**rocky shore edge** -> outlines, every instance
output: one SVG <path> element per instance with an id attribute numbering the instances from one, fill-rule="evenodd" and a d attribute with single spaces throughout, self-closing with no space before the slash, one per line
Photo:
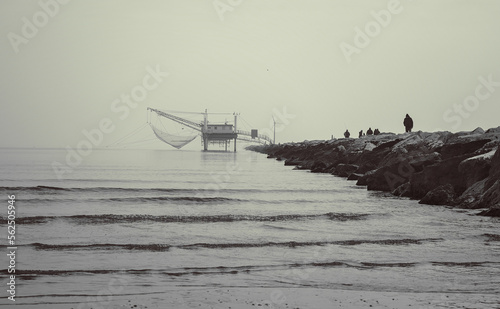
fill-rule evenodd
<path id="1" fill-rule="evenodd" d="M 446 131 L 430 133 L 421 131 L 403 134 L 385 133 L 357 138 L 349 138 L 268 145 L 251 145 L 247 149 L 265 154 L 297 169 L 305 169 L 315 173 L 328 173 L 355 181 L 357 185 L 366 186 L 368 190 L 386 191 L 398 196 L 419 200 L 421 204 L 450 206 L 471 209 L 483 209 L 478 215 L 500 217 L 500 151 L 497 150 L 500 144 L 500 126 L 486 131 L 480 128 L 470 132 L 451 133 Z"/>

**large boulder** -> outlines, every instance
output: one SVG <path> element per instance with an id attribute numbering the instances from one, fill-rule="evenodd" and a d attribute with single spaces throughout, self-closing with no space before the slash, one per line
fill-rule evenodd
<path id="1" fill-rule="evenodd" d="M 292 157 L 294 158 L 287 159 L 285 160 L 284 165 L 287 166 L 294 166 L 299 165 L 303 162 L 297 159 L 298 158 Z"/>
<path id="2" fill-rule="evenodd" d="M 481 208 L 492 207 L 498 204 L 500 204 L 500 179 L 498 179 L 494 182 L 492 186 L 487 189 L 486 190 L 480 200 L 477 207 Z"/>
<path id="3" fill-rule="evenodd" d="M 465 160 L 460 163 L 458 167 L 459 171 L 463 176 L 466 182 L 467 189 L 477 182 L 482 180 L 488 177 L 490 172 L 491 166 L 491 160 L 496 151 L 497 150 L 493 150 L 488 153 L 472 157 Z"/>
<path id="4" fill-rule="evenodd" d="M 500 125 L 499 127 L 493 128 L 488 129 L 485 133 L 488 134 L 496 134 L 500 135 Z"/>
<path id="5" fill-rule="evenodd" d="M 461 195 L 466 189 L 466 183 L 465 179 L 458 169 L 459 164 L 464 160 L 468 158 L 468 155 L 461 155 L 463 156 L 454 157 L 435 164 L 424 167 L 422 171 L 413 174 L 410 181 L 411 187 L 412 197 L 419 199 L 423 198 L 428 192 L 442 185 L 448 184 L 452 185 L 457 195 Z"/>
<path id="6" fill-rule="evenodd" d="M 436 150 L 441 154 L 443 160 L 458 156 L 462 156 L 468 154 L 472 154 L 481 148 L 486 144 L 492 140 L 488 139 L 482 139 L 469 141 L 464 139 L 456 141 L 458 142 L 446 144 Z"/>
<path id="7" fill-rule="evenodd" d="M 368 180 L 372 177 L 375 172 L 375 170 L 371 170 L 364 174 L 358 174 L 361 175 L 357 180 L 357 181 L 356 185 L 361 186 L 367 186 L 368 182 Z"/>
<path id="8" fill-rule="evenodd" d="M 375 170 L 370 171 L 366 173 L 358 179 L 357 185 L 366 185 L 368 190 L 384 191 L 391 192 L 399 186 L 404 183 L 408 182 L 414 170 L 412 166 L 406 162 L 399 162 L 401 163 L 381 167 Z"/>
<path id="9" fill-rule="evenodd" d="M 325 172 L 326 169 L 328 169 L 328 164 L 322 161 L 315 161 L 312 165 L 310 169 L 312 173 L 321 173 Z"/>
<path id="10" fill-rule="evenodd" d="M 409 135 L 404 139 L 393 145 L 390 152 L 381 163 L 381 165 L 390 165 L 395 161 L 399 161 L 401 156 L 408 158 L 429 155 L 427 154 L 435 153 L 438 148 L 444 145 L 448 137 L 452 133 L 446 132 L 427 133 L 419 131 L 413 134 Z"/>
<path id="11" fill-rule="evenodd" d="M 358 181 L 363 175 L 364 174 L 355 173 L 353 173 L 349 175 L 347 179 L 348 180 L 354 180 Z"/>
<path id="12" fill-rule="evenodd" d="M 424 154 L 418 155 L 412 151 L 412 154 L 408 156 L 401 155 L 398 160 L 393 160 L 391 164 L 384 165 L 367 173 L 358 180 L 358 184 L 367 185 L 367 190 L 393 191 L 401 185 L 409 182 L 413 174 L 419 171 L 422 171 L 424 167 L 439 161 L 440 157 L 439 154 L 435 153 Z"/>
<path id="13" fill-rule="evenodd" d="M 491 140 L 479 138 L 472 141 L 463 138 L 462 143 L 456 142 L 442 146 L 437 149 L 440 153 L 443 160 L 434 164 L 424 167 L 422 171 L 413 174 L 410 181 L 412 197 L 420 199 L 424 197 L 428 192 L 442 185 L 451 184 L 457 196 L 461 195 L 476 182 L 481 180 L 491 174 L 491 165 L 493 153 L 483 156 L 475 156 L 476 151 L 480 149 Z M 488 183 L 485 189 L 488 189 Z"/>
<path id="14" fill-rule="evenodd" d="M 359 169 L 356 171 L 360 173 L 365 173 L 369 171 L 377 168 L 385 157 L 390 153 L 394 145 L 401 141 L 401 139 L 397 139 L 386 142 L 381 143 L 370 151 L 364 152 L 361 154 L 357 160 L 360 164 Z"/>
<path id="15" fill-rule="evenodd" d="M 408 182 L 399 186 L 393 191 L 392 192 L 393 195 L 401 197 L 411 197 L 411 184 Z"/>
<path id="16" fill-rule="evenodd" d="M 350 177 L 348 176 L 355 172 L 356 172 L 359 167 L 358 165 L 350 164 L 344 164 L 342 163 L 337 165 L 333 173 L 335 175 L 342 177 Z"/>
<path id="17" fill-rule="evenodd" d="M 480 213 L 478 214 L 484 216 L 496 217 L 500 217 L 500 204 L 498 204 L 491 207 L 491 208 Z"/>
<path id="18" fill-rule="evenodd" d="M 420 131 L 409 135 L 404 139 L 393 145 L 390 152 L 380 161 L 380 166 L 389 166 L 403 163 L 411 165 L 412 172 L 421 172 L 425 166 L 433 164 L 441 160 L 441 155 L 437 152 L 435 150 L 443 145 L 450 133 L 448 132 L 426 133 Z"/>
<path id="19" fill-rule="evenodd" d="M 369 142 L 365 144 L 365 146 L 364 151 L 371 151 L 377 147 L 374 143 Z"/>
<path id="20" fill-rule="evenodd" d="M 479 203 L 479 207 L 492 207 L 499 203 L 500 203 L 500 150 L 497 150 L 493 156 L 491 160 L 491 167 L 488 179 L 486 180 L 484 188 L 485 190 L 484 194 L 481 199 Z"/>
<path id="21" fill-rule="evenodd" d="M 467 167 L 467 171 L 462 171 L 462 173 L 468 177 L 467 181 L 470 182 L 482 178 L 484 178 L 474 183 L 459 197 L 457 201 L 461 208 L 495 208 L 500 202 L 500 151 L 496 150 L 483 155 L 471 158 L 462 162 L 459 167 L 462 170 Z M 484 170 L 488 165 L 489 167 L 486 178 L 482 177 L 487 173 Z"/>
<path id="22" fill-rule="evenodd" d="M 314 161 L 306 160 L 308 161 L 304 161 L 300 163 L 302 164 L 296 165 L 294 169 L 299 170 L 311 170 L 312 167 L 315 162 Z"/>
<path id="23" fill-rule="evenodd" d="M 430 191 L 420 200 L 419 204 L 438 205 L 452 205 L 455 203 L 456 195 L 454 188 L 451 184 L 445 184 L 434 189 Z"/>
<path id="24" fill-rule="evenodd" d="M 485 184 L 488 179 L 484 179 L 479 181 L 468 187 L 466 191 L 457 199 L 457 204 L 462 208 L 472 209 L 481 208 L 478 206 L 485 190 Z"/>
<path id="25" fill-rule="evenodd" d="M 500 147 L 499 150 L 498 148 L 493 156 L 492 155 L 491 161 L 491 165 L 490 176 L 499 178 L 500 176 Z"/>

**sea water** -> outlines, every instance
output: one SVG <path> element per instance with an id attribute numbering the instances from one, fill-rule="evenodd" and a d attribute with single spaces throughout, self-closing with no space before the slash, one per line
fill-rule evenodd
<path id="1" fill-rule="evenodd" d="M 0 188 L 3 200 L 0 244 L 8 254 L 7 221 L 8 195 L 15 195 L 16 219 L 16 304 L 40 304 L 45 306 L 72 301 L 72 307 L 105 296 L 106 301 L 125 295 L 162 295 L 165 291 L 193 287 L 254 287 L 343 289 L 396 292 L 477 293 L 486 295 L 484 306 L 498 306 L 496 295 L 500 281 L 500 219 L 475 216 L 477 212 L 437 206 L 421 205 L 416 201 L 394 197 L 380 192 L 370 192 L 350 181 L 330 175 L 297 170 L 257 153 L 243 150 L 236 153 L 168 150 L 96 150 L 73 166 L 68 166 L 60 180 L 52 167 L 55 161 L 66 165 L 66 149 L 1 149 Z M 2 253 L 2 285 L 8 280 L 9 257 Z M 0 306 L 12 305 L 4 287 Z"/>

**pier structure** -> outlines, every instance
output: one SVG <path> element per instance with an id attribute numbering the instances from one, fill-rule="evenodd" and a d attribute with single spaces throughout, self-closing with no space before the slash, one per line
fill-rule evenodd
<path id="1" fill-rule="evenodd" d="M 213 123 L 209 121 L 209 114 L 207 110 L 203 113 L 203 121 L 198 123 L 178 116 L 171 112 L 162 111 L 157 109 L 148 108 L 148 112 L 152 112 L 161 117 L 180 124 L 193 130 L 198 132 L 201 137 L 202 146 L 204 151 L 209 151 L 209 145 L 218 145 L 223 147 L 227 152 L 232 140 L 234 147 L 234 152 L 236 152 L 237 140 L 265 144 L 273 144 L 272 140 L 266 135 L 258 134 L 258 129 L 253 129 L 249 131 L 238 130 L 237 125 L 238 117 L 239 113 L 231 113 L 234 117 L 234 123 L 227 122 L 229 121 Z M 175 136 L 164 131 L 156 126 L 150 121 L 151 117 L 148 115 L 148 121 L 154 132 L 157 137 L 164 142 L 176 148 L 180 148 L 193 140 L 197 136 L 191 137 Z M 213 114 L 223 114 L 230 115 L 229 113 L 210 113 Z M 184 112 L 175 112 L 178 113 L 186 113 Z"/>

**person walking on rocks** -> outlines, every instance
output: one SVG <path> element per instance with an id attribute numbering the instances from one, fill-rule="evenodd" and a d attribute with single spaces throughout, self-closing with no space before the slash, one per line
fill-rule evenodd
<path id="1" fill-rule="evenodd" d="M 359 137 L 360 139 L 363 135 L 363 131 L 362 129 L 359 133 Z"/>
<path id="2" fill-rule="evenodd" d="M 413 121 L 411 117 L 407 114 L 406 115 L 406 116 L 403 122 L 403 123 L 405 127 L 406 132 L 411 132 L 411 131 L 413 127 Z"/>
<path id="3" fill-rule="evenodd" d="M 373 135 L 373 130 L 372 132 L 371 126 L 366 133 L 366 135 Z"/>
<path id="4" fill-rule="evenodd" d="M 350 133 L 347 129 L 344 134 L 345 138 L 349 138 L 350 137 Z"/>

